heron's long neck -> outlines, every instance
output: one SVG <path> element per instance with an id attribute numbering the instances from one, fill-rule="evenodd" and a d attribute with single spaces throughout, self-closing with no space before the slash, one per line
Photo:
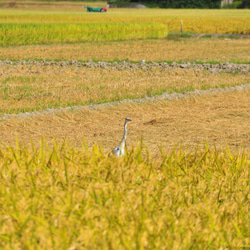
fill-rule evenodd
<path id="1" fill-rule="evenodd" d="M 127 133 L 127 121 L 125 121 L 124 126 L 124 138 L 126 141 Z"/>
<path id="2" fill-rule="evenodd" d="M 124 135 L 121 142 L 122 146 L 125 147 L 125 143 L 127 135 L 127 121 L 125 121 L 124 126 Z"/>

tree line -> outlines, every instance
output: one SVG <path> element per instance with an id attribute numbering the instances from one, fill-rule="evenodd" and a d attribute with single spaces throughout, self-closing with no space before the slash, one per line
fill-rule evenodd
<path id="1" fill-rule="evenodd" d="M 159 7 L 164 8 L 220 8 L 221 4 L 221 0 L 156 0 L 158 3 Z M 152 0 L 142 0 L 146 2 Z"/>
<path id="2" fill-rule="evenodd" d="M 139 3 L 144 4 L 150 7 L 171 8 L 187 8 L 208 9 L 212 9 L 221 8 L 221 4 L 222 0 L 110 0 L 109 3 L 112 4 L 122 7 L 124 7 L 127 5 L 135 3 Z M 249 8 L 250 6 L 250 0 L 244 0 L 238 1 L 234 1 L 234 3 L 227 6 L 230 8 Z"/>

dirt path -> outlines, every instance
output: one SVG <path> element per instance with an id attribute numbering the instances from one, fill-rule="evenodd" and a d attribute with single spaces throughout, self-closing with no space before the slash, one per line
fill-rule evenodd
<path id="1" fill-rule="evenodd" d="M 170 149 L 175 145 L 179 146 L 181 144 L 185 147 L 191 148 L 204 145 L 207 142 L 210 146 L 215 144 L 218 149 L 227 145 L 234 151 L 241 147 L 250 152 L 250 90 L 246 89 L 236 92 L 219 92 L 213 93 L 203 96 L 193 96 L 185 99 L 173 100 L 161 100 L 149 101 L 141 103 L 123 103 L 112 106 L 101 106 L 97 109 L 92 109 L 85 107 L 79 109 L 62 111 L 55 114 L 43 114 L 30 117 L 18 117 L 13 119 L 1 120 L 0 125 L 0 141 L 7 145 L 15 145 L 16 138 L 25 145 L 29 145 L 31 139 L 36 145 L 40 140 L 43 135 L 49 145 L 53 145 L 54 140 L 59 142 L 65 139 L 76 147 L 80 147 L 84 137 L 89 146 L 96 144 L 102 144 L 105 152 L 107 152 L 119 143 L 123 133 L 123 123 L 125 117 L 130 117 L 132 120 L 128 127 L 129 131 L 127 143 L 129 149 L 135 144 L 135 139 L 139 140 L 143 138 L 145 145 L 149 148 L 153 155 L 157 155 L 159 151 L 158 147 L 162 142 L 163 148 Z"/>

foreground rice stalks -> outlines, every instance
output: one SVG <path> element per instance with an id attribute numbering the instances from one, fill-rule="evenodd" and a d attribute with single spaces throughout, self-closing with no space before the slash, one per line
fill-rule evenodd
<path id="1" fill-rule="evenodd" d="M 78 150 L 65 143 L 61 145 L 55 144 L 52 150 L 46 148 L 46 144 L 42 140 L 40 148 L 34 147 L 30 149 L 18 146 L 0 150 L 0 248 L 73 249 L 83 248 L 90 249 L 96 248 L 131 249 L 156 248 L 185 249 L 193 247 L 201 249 L 207 247 L 212 249 L 221 247 L 225 248 L 248 247 L 249 243 L 247 236 L 248 229 L 247 225 L 248 197 L 249 190 L 248 179 L 249 155 L 245 153 L 233 155 L 227 150 L 219 151 L 215 149 L 207 148 L 188 153 L 180 149 L 169 152 L 160 149 L 161 157 L 156 160 L 152 160 L 148 151 L 141 145 L 131 150 L 121 159 L 107 157 L 97 145 L 91 151 L 83 144 L 82 150 Z"/>

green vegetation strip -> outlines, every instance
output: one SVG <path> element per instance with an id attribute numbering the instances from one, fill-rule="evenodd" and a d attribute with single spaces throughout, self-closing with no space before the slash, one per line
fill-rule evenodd
<path id="1" fill-rule="evenodd" d="M 248 248 L 248 196 L 249 156 L 246 152 L 233 155 L 229 150 L 218 151 L 213 148 L 205 148 L 189 153 L 180 149 L 167 152 L 160 147 L 160 155 L 157 161 L 151 159 L 150 152 L 142 144 L 128 152 L 122 159 L 107 158 L 99 147 L 95 146 L 92 150 L 88 150 L 84 144 L 82 150 L 78 150 L 64 143 L 54 145 L 53 149 L 48 149 L 45 142 L 41 140 L 41 146 L 29 149 L 19 145 L 0 150 L 0 221 L 1 225 L 0 240 L 0 247 L 4 249 L 63 249 L 93 248 L 132 249 L 152 248 L 157 249 L 186 249 L 195 248 L 199 249 L 240 248 Z"/>
<path id="2" fill-rule="evenodd" d="M 0 24 L 0 46 L 13 45 L 22 45 L 45 44 L 72 43 L 82 42 L 105 41 L 128 40 L 155 38 L 162 38 L 167 36 L 167 29 L 166 25 L 157 23 L 133 23 L 129 22 L 121 23 L 117 22 L 111 23 L 102 22 L 97 24 L 93 23 L 14 23 Z"/>

